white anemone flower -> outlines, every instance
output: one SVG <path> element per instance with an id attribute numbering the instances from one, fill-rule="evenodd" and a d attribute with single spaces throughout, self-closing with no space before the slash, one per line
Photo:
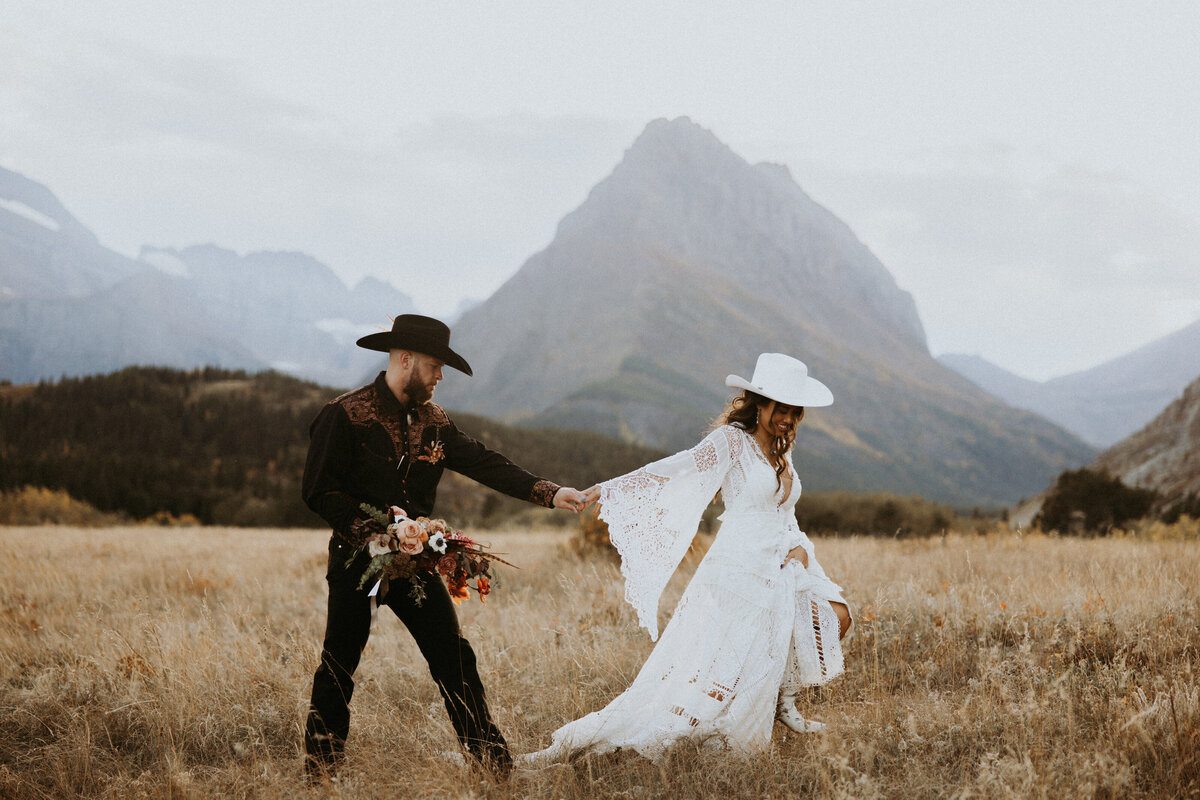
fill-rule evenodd
<path id="1" fill-rule="evenodd" d="M 427 545 L 436 552 L 444 554 L 447 549 L 447 543 L 444 534 L 441 532 L 435 532 L 428 538 Z"/>

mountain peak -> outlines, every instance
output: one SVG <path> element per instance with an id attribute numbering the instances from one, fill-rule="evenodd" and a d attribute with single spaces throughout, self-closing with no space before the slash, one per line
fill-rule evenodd
<path id="1" fill-rule="evenodd" d="M 725 182 L 747 169 L 748 163 L 710 131 L 685 116 L 672 119 L 658 119 L 650 122 L 626 151 L 621 162 L 614 171 L 613 177 L 630 182 L 669 180 L 678 183 L 707 178 L 713 182 Z"/>
<path id="2" fill-rule="evenodd" d="M 593 188 L 585 202 L 561 221 L 552 249 L 575 243 L 592 251 L 657 249 L 656 257 L 594 265 L 593 279 L 621 281 L 626 287 L 659 280 L 662 259 L 668 254 L 672 269 L 698 285 L 717 286 L 729 280 L 806 320 L 869 347 L 868 338 L 881 336 L 925 349 L 925 336 L 912 297 L 897 286 L 892 275 L 841 220 L 813 200 L 796 184 L 786 167 L 770 163 L 753 166 L 706 129 L 686 117 L 651 121 L 609 176 Z M 527 266 L 536 271 L 543 268 L 534 257 Z M 849 307 L 851 314 L 833 312 L 837 307 Z M 851 321 L 864 318 L 866 326 Z"/>
<path id="3" fill-rule="evenodd" d="M 467 354 L 475 368 L 474 380 L 448 380 L 438 395 L 446 407 L 544 426 L 595 430 L 671 450 L 690 445 L 706 430 L 728 396 L 723 377 L 731 372 L 751 369 L 758 352 L 787 352 L 802 358 L 840 397 L 832 409 L 812 416 L 804 457 L 822 459 L 817 485 L 823 488 L 889 488 L 958 502 L 1015 498 L 1041 486 L 1035 477 L 1083 462 L 1092 452 L 1060 431 L 1005 408 L 931 359 L 913 300 L 845 223 L 806 195 L 783 166 L 750 164 L 701 126 L 684 117 L 651 121 L 614 169 L 562 223 L 552 244 L 530 258 L 504 286 L 455 325 L 456 350 Z M 995 454 L 1002 463 L 1034 463 L 1020 474 L 998 475 L 980 454 Z"/>
<path id="4" fill-rule="evenodd" d="M 662 118 L 650 121 L 628 150 L 629 155 L 646 151 L 659 155 L 668 155 L 693 154 L 710 156 L 719 153 L 741 160 L 729 147 L 722 142 L 710 131 L 685 116 L 672 119 Z"/>

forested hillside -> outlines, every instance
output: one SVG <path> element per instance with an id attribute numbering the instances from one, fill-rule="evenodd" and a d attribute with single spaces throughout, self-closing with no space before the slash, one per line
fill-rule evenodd
<path id="1" fill-rule="evenodd" d="M 203 523 L 234 525 L 319 526 L 323 524 L 298 498 L 308 439 L 308 425 L 321 406 L 340 391 L 271 372 L 253 374 L 209 368 L 190 371 L 137 367 L 106 375 L 0 388 L 0 491 L 28 485 L 64 490 L 102 510 L 120 512 L 140 520 L 162 512 L 178 517 L 191 513 Z M 594 434 L 516 428 L 471 415 L 453 415 L 460 427 L 529 469 L 557 481 L 582 487 L 627 471 L 659 456 L 659 452 Z M 492 524 L 526 506 L 464 480 L 445 481 L 436 512 L 459 525 Z"/>

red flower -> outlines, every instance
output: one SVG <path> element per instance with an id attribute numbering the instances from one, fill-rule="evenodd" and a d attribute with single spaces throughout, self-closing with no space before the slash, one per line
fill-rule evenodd
<path id="1" fill-rule="evenodd" d="M 461 604 L 462 600 L 469 599 L 469 592 L 465 583 L 465 579 L 460 581 L 458 575 L 454 575 L 448 582 L 448 588 L 452 601 L 456 604 Z"/>

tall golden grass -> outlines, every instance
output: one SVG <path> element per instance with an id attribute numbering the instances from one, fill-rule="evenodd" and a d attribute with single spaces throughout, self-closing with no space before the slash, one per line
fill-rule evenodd
<path id="1" fill-rule="evenodd" d="M 582 758 L 568 767 L 518 774 L 505 786 L 446 760 L 439 753 L 455 746 L 443 708 L 416 648 L 394 616 L 381 614 L 359 671 L 347 765 L 336 784 L 307 788 L 299 754 L 300 731 L 324 622 L 324 533 L 311 530 L 0 528 L 0 798 L 398 797 L 671 798 L 714 797 L 1200 797 L 1200 598 L 1200 531 L 1187 522 L 1130 537 L 1084 540 L 1001 533 L 903 541 L 857 538 L 817 541 L 820 560 L 857 606 L 857 627 L 846 644 L 848 675 L 803 699 L 805 713 L 830 724 L 825 734 L 798 736 L 777 726 L 771 752 L 750 759 L 680 747 L 656 765 L 629 754 Z M 618 569 L 606 559 L 585 560 L 562 546 L 567 532 L 491 533 L 490 544 L 523 568 L 506 571 L 486 606 L 474 599 L 460 607 L 463 624 L 477 651 L 494 713 L 517 751 L 543 747 L 554 727 L 604 704 L 629 683 L 651 646 L 624 605 Z"/>

